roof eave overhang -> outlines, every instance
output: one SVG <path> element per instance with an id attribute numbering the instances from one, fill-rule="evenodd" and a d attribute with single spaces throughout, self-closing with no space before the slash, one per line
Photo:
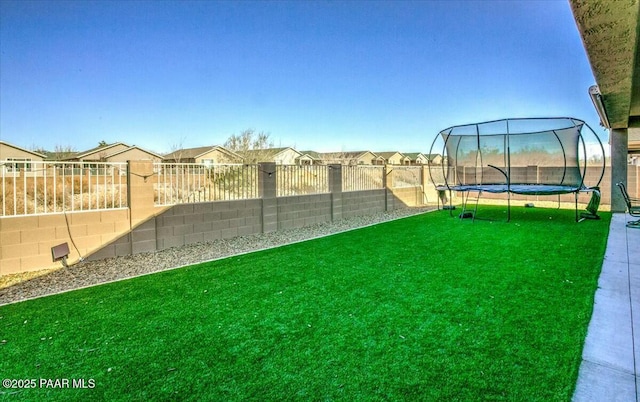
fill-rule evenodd
<path id="1" fill-rule="evenodd" d="M 640 113 L 640 55 L 637 50 L 640 25 L 638 18 L 640 14 L 640 0 L 619 1 L 601 0 L 569 0 L 595 79 L 601 93 L 610 128 L 627 128 L 635 125 Z"/>

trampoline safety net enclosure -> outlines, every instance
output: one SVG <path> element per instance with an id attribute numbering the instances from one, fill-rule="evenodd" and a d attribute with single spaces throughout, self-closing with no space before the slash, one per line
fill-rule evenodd
<path id="1" fill-rule="evenodd" d="M 430 155 L 441 155 L 440 163 L 432 163 L 429 168 L 430 179 L 439 191 L 445 190 L 462 192 L 463 208 L 466 209 L 465 193 L 468 199 L 470 192 L 477 192 L 479 197 L 482 192 L 534 195 L 546 195 L 575 194 L 577 220 L 577 201 L 579 192 L 596 192 L 605 171 L 605 155 L 602 143 L 596 134 L 584 121 L 573 118 L 564 117 L 560 118 L 529 118 L 507 119 L 451 127 L 441 131 L 432 142 Z M 595 168 L 599 174 L 591 175 L 591 182 L 586 181 L 587 169 Z"/>

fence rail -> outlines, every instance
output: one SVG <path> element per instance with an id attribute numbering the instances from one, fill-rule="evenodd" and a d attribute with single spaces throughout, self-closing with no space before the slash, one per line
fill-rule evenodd
<path id="1" fill-rule="evenodd" d="M 214 201 L 230 200 L 251 199 L 259 197 L 258 186 L 258 165 L 221 164 L 165 163 L 155 163 L 154 170 L 156 181 L 154 185 L 154 194 L 155 205 L 168 205 Z"/>
<path id="2" fill-rule="evenodd" d="M 0 192 L 2 196 L 0 202 L 0 216 L 12 216 L 55 213 L 70 211 L 84 211 L 123 208 L 127 207 L 127 163 L 91 162 L 66 162 L 30 161 L 26 163 L 16 163 L 12 161 L 0 161 Z"/>
<path id="3" fill-rule="evenodd" d="M 324 165 L 276 165 L 276 177 L 277 189 L 276 193 L 278 197 L 315 194 L 329 193 L 328 170 L 328 166 Z"/>

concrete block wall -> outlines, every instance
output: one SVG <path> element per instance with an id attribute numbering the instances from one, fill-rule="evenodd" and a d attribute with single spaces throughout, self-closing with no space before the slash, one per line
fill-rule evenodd
<path id="1" fill-rule="evenodd" d="M 343 189 L 342 176 L 342 165 L 331 164 L 333 165 L 329 165 L 329 174 L 328 179 L 329 183 L 329 191 L 331 198 L 331 221 L 336 221 L 343 218 L 343 194 L 342 187 Z"/>
<path id="2" fill-rule="evenodd" d="M 129 231 L 129 209 L 116 209 L 114 210 L 75 212 L 64 214 L 54 214 L 14 217 L 7 217 L 0 219 L 0 275 L 22 272 L 33 270 L 60 267 L 62 262 L 52 262 L 51 247 L 67 242 L 70 252 L 67 262 L 71 263 L 96 251 Z"/>
<path id="3" fill-rule="evenodd" d="M 510 178 L 512 183 L 529 183 L 528 179 L 530 175 L 527 167 L 518 167 L 512 166 L 510 170 Z M 506 177 L 496 170 L 491 168 L 489 169 L 493 170 L 492 174 L 497 178 L 492 181 L 498 183 L 506 183 Z"/>
<path id="4" fill-rule="evenodd" d="M 225 201 L 175 205 L 154 218 L 156 234 L 155 238 L 154 250 L 163 250 L 168 248 L 252 234 L 262 233 L 262 203 L 260 199 Z"/>
<path id="5" fill-rule="evenodd" d="M 317 223 L 328 222 L 332 221 L 331 208 L 332 201 L 331 194 L 315 194 L 317 195 L 294 196 L 277 198 L 277 214 L 278 230 L 305 227 Z"/>
<path id="6" fill-rule="evenodd" d="M 373 190 L 350 192 L 345 192 L 341 194 L 342 206 L 341 204 L 342 216 L 344 218 L 350 218 L 358 216 L 382 212 L 386 210 L 386 189 L 379 189 L 377 190 Z"/>
<path id="7" fill-rule="evenodd" d="M 276 168 L 275 163 L 265 163 L 260 165 L 259 172 L 259 195 L 262 200 L 262 231 L 265 233 L 273 232 L 278 230 L 277 215 L 277 186 L 276 179 L 277 175 L 275 174 Z"/>
<path id="8" fill-rule="evenodd" d="M 134 227 L 140 223 L 145 221 L 155 213 L 153 180 L 154 176 L 153 165 L 152 161 L 128 161 L 127 178 L 128 188 L 127 195 L 130 212 L 131 226 Z"/>
<path id="9" fill-rule="evenodd" d="M 388 190 L 392 194 L 391 201 L 392 205 L 391 209 L 396 209 L 404 207 L 410 207 L 421 206 L 425 204 L 426 195 L 421 186 L 414 186 L 412 187 L 396 188 Z"/>
<path id="10" fill-rule="evenodd" d="M 51 247 L 66 242 L 70 248 L 69 262 L 74 263 L 81 257 L 94 260 L 161 250 L 173 247 L 250 234 L 265 233 L 400 208 L 416 203 L 408 201 L 412 196 L 415 201 L 415 189 L 401 190 L 396 195 L 389 188 L 342 193 L 341 165 L 332 165 L 329 174 L 329 193 L 276 198 L 275 164 L 261 164 L 259 171 L 259 198 L 255 199 L 160 206 L 154 206 L 153 166 L 150 161 L 129 162 L 128 208 L 99 211 L 71 212 L 67 214 L 69 229 L 64 214 L 51 214 L 0 218 L 0 275 L 58 267 L 62 264 L 51 260 Z M 72 237 L 79 250 L 73 246 Z M 385 179 L 385 186 L 392 186 Z"/>

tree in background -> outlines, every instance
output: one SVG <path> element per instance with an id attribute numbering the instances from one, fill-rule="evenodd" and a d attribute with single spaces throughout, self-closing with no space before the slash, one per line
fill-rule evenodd
<path id="1" fill-rule="evenodd" d="M 64 160 L 70 158 L 77 153 L 76 149 L 69 145 L 64 146 L 60 145 L 56 145 L 54 149 L 55 160 Z"/>
<path id="2" fill-rule="evenodd" d="M 55 145 L 54 150 L 50 152 L 42 147 L 33 145 L 30 149 L 35 152 L 45 155 L 47 158 L 47 160 L 54 160 L 59 161 L 67 159 L 72 157 L 78 152 L 73 146 L 69 145 Z"/>
<path id="3" fill-rule="evenodd" d="M 274 146 L 273 141 L 270 140 L 270 133 L 261 132 L 257 132 L 253 129 L 247 129 L 238 134 L 231 135 L 224 144 L 224 147 L 238 154 L 243 158 L 245 163 L 254 163 L 265 160 L 270 153 L 268 149 Z"/>
<path id="4" fill-rule="evenodd" d="M 182 161 L 182 157 L 184 150 L 183 144 L 184 144 L 186 138 L 184 137 L 180 137 L 179 141 L 170 145 L 170 150 L 169 155 L 171 155 L 173 160 L 177 163 L 181 163 Z"/>

